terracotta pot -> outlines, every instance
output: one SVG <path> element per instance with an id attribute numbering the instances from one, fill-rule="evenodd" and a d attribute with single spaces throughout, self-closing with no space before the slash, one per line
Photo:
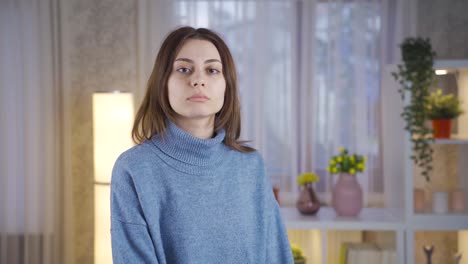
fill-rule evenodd
<path id="1" fill-rule="evenodd" d="M 434 133 L 434 138 L 450 138 L 451 130 L 451 119 L 433 119 L 432 122 Z"/>
<path id="2" fill-rule="evenodd" d="M 332 192 L 332 205 L 337 215 L 342 216 L 357 216 L 360 212 L 363 206 L 363 193 L 362 189 L 355 176 L 347 173 L 341 173 L 337 182 L 334 186 Z"/>
<path id="3" fill-rule="evenodd" d="M 299 197 L 296 203 L 296 206 L 300 213 L 308 215 L 315 214 L 319 211 L 320 207 L 320 202 L 317 197 L 313 188 L 312 184 L 306 184 L 302 189 L 299 195 Z"/>

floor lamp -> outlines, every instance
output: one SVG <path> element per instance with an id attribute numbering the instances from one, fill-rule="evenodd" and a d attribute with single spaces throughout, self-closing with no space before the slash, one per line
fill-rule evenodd
<path id="1" fill-rule="evenodd" d="M 95 212 L 94 229 L 94 263 L 101 264 L 112 263 L 112 258 L 110 232 L 110 185 L 112 169 L 117 157 L 123 152 L 133 146 L 131 138 L 131 130 L 134 118 L 133 95 L 127 92 L 114 91 L 112 92 L 97 92 L 93 94 L 92 102 L 93 106 L 93 124 L 94 146 L 94 208 Z"/>

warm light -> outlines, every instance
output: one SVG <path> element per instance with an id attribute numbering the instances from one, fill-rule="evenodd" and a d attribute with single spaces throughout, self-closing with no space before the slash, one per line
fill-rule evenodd
<path id="1" fill-rule="evenodd" d="M 438 75 L 446 75 L 447 74 L 447 70 L 435 70 L 435 74 Z"/>
<path id="2" fill-rule="evenodd" d="M 112 263 L 112 258 L 110 234 L 110 184 L 113 165 L 120 154 L 134 145 L 131 139 L 131 131 L 134 113 L 133 108 L 133 96 L 129 93 L 113 92 L 111 93 L 93 93 L 93 123 L 94 145 L 94 177 L 95 181 L 94 188 L 95 194 L 94 205 L 95 211 L 94 232 L 95 236 L 94 255 L 94 263 Z"/>
<path id="3" fill-rule="evenodd" d="M 108 185 L 103 185 L 95 184 L 94 189 L 95 218 L 94 225 L 94 246 L 95 250 L 94 257 L 94 263 L 101 263 L 108 264 L 112 263 L 111 241 L 110 228 L 110 189 Z"/>
<path id="4" fill-rule="evenodd" d="M 468 254 L 468 230 L 462 230 L 458 231 L 458 252 L 463 254 L 461 255 L 463 256 L 460 264 L 464 264 L 468 263 L 467 259 L 466 261 L 466 257 Z"/>

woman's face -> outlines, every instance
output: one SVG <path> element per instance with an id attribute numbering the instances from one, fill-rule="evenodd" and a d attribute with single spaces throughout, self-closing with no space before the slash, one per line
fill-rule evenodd
<path id="1" fill-rule="evenodd" d="M 193 120 L 197 119 L 202 120 L 214 121 L 214 115 L 221 110 L 224 102 L 224 97 L 226 86 L 226 82 L 224 77 L 220 55 L 216 47 L 210 42 L 205 40 L 189 39 L 184 44 L 175 59 L 168 81 L 168 92 L 169 102 L 173 110 L 177 113 L 179 121 L 190 119 Z"/>

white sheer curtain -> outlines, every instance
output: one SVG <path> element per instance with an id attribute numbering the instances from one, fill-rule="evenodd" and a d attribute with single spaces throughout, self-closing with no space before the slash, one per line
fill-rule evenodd
<path id="1" fill-rule="evenodd" d="M 295 177 L 299 172 L 299 161 L 298 117 L 299 108 L 297 104 L 299 79 L 298 68 L 298 16 L 298 1 L 182 1 L 162 1 L 150 1 L 140 6 L 140 11 L 146 13 L 147 20 L 140 21 L 140 35 L 144 34 L 141 46 L 144 50 L 140 56 L 144 61 L 142 67 L 144 75 L 140 81 L 143 85 L 148 77 L 158 49 L 165 34 L 179 25 L 189 25 L 195 27 L 207 27 L 219 33 L 227 43 L 233 54 L 239 75 L 239 87 L 242 116 L 242 139 L 252 140 L 252 145 L 261 151 L 267 167 L 267 172 L 276 184 L 281 185 L 281 190 L 292 192 L 295 185 Z"/>
<path id="2" fill-rule="evenodd" d="M 417 20 L 414 16 L 415 0 L 321 0 L 316 2 L 316 14 L 314 49 L 314 80 L 313 111 L 314 115 L 313 156 L 313 167 L 320 175 L 323 180 L 327 174 L 326 169 L 329 157 L 337 153 L 339 146 L 347 148 L 351 151 L 365 155 L 368 159 L 365 172 L 358 175 L 358 179 L 365 190 L 365 200 L 371 205 L 381 206 L 387 203 L 382 195 L 385 191 L 383 172 L 384 163 L 383 150 L 388 141 L 382 138 L 382 123 L 381 100 L 385 100 L 381 95 L 381 77 L 387 64 L 397 62 L 400 57 L 399 45 L 403 38 L 416 32 L 415 27 Z M 333 183 L 332 178 L 319 182 L 318 189 L 328 193 Z"/>
<path id="3" fill-rule="evenodd" d="M 56 69 L 56 59 L 53 55 L 54 36 L 52 14 L 57 11 L 53 7 L 53 1 L 4 0 L 0 2 L 0 155 L 0 263 L 14 264 L 19 263 L 59 263 L 58 259 L 60 250 L 59 235 L 59 173 L 59 138 L 58 97 Z"/>
<path id="4" fill-rule="evenodd" d="M 381 1 L 377 0 L 353 1 L 319 1 L 316 6 L 315 64 L 314 77 L 314 97 L 315 133 L 313 139 L 315 170 L 327 181 L 321 181 L 318 188 L 322 191 L 330 189 L 332 183 L 331 178 L 326 171 L 328 164 L 329 157 L 338 154 L 338 148 L 342 146 L 352 152 L 356 152 L 369 158 L 364 173 L 358 174 L 358 178 L 366 193 L 383 191 L 382 169 L 380 150 L 380 89 L 379 85 L 380 63 L 381 11 Z"/>
<path id="5" fill-rule="evenodd" d="M 298 147 L 297 132 L 297 115 L 298 111 L 296 107 L 298 78 L 297 69 L 297 33 L 298 27 L 296 18 L 298 11 L 296 1 L 273 1 L 269 2 L 261 1 L 213 1 L 209 2 L 195 1 L 179 1 L 176 7 L 176 14 L 175 19 L 181 24 L 187 24 L 196 27 L 206 27 L 211 28 L 223 35 L 235 58 L 239 79 L 239 90 L 242 109 L 242 139 L 253 140 L 251 145 L 260 150 L 265 161 L 267 172 L 275 183 L 281 185 L 283 190 L 291 190 L 292 180 L 291 175 L 297 175 L 298 171 L 297 164 Z M 199 12 L 190 12 L 189 10 L 199 10 Z"/>
<path id="6" fill-rule="evenodd" d="M 401 1 L 383 0 L 358 0 L 312 1 L 299 0 L 248 1 L 236 0 L 226 1 L 212 0 L 208 1 L 190 0 L 167 1 L 163 0 L 148 0 L 139 2 L 140 18 L 139 25 L 141 81 L 140 89 L 144 89 L 144 85 L 148 77 L 159 46 L 165 34 L 179 24 L 212 28 L 222 35 L 233 53 L 239 74 L 243 125 L 242 138 L 253 140 L 254 146 L 260 150 L 266 162 L 267 171 L 273 182 L 279 184 L 283 195 L 295 200 L 297 192 L 296 177 L 300 172 L 315 171 L 321 176 L 321 182 L 316 186 L 323 200 L 328 200 L 333 178 L 326 172 L 328 160 L 342 146 L 368 157 L 367 171 L 357 176 L 367 194 L 372 194 L 372 201 L 384 191 L 382 172 L 382 163 L 380 129 L 380 77 L 381 65 L 393 59 L 397 49 L 395 36 L 400 30 L 402 16 Z"/>

